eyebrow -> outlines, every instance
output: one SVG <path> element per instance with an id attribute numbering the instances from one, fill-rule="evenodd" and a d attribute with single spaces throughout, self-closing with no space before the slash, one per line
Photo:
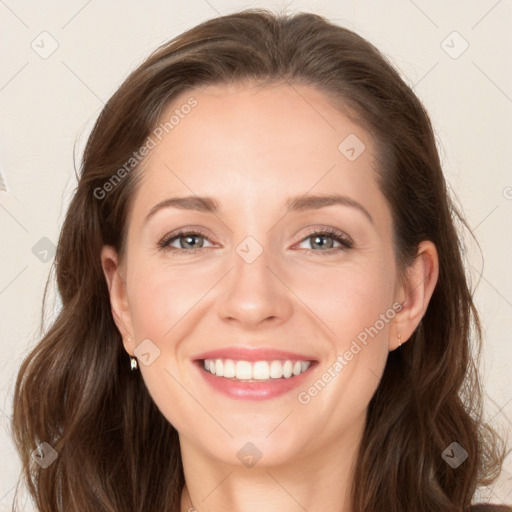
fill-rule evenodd
<path id="1" fill-rule="evenodd" d="M 374 221 L 371 215 L 365 207 L 355 200 L 347 196 L 333 194 L 328 195 L 303 195 L 288 198 L 285 204 L 286 209 L 290 211 L 296 211 L 315 210 L 334 205 L 339 205 L 352 207 L 360 211 L 373 225 Z M 153 206 L 146 217 L 145 223 L 158 211 L 164 208 L 174 207 L 175 208 L 217 214 L 220 210 L 220 205 L 214 198 L 208 197 L 194 196 L 173 197 L 166 199 Z"/>

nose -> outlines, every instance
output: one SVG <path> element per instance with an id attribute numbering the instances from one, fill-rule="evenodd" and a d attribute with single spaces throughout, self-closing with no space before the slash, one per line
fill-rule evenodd
<path id="1" fill-rule="evenodd" d="M 224 279 L 224 288 L 219 298 L 219 307 L 218 314 L 224 322 L 235 323 L 246 329 L 256 329 L 271 324 L 278 325 L 287 321 L 291 315 L 293 294 L 286 284 L 286 273 L 278 262 L 278 258 L 272 257 L 269 251 L 262 247 L 258 249 L 254 243 L 248 245 L 241 244 L 234 253 L 232 260 L 232 269 Z M 263 250 L 253 261 L 250 252 Z M 243 249 L 249 249 L 246 253 Z"/>

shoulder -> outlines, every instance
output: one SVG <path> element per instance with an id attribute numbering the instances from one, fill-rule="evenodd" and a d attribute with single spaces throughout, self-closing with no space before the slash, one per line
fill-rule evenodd
<path id="1" fill-rule="evenodd" d="M 482 503 L 480 504 L 476 504 L 471 506 L 468 510 L 468 512 L 512 512 L 512 507 L 503 505 L 499 505 L 487 504 Z"/>

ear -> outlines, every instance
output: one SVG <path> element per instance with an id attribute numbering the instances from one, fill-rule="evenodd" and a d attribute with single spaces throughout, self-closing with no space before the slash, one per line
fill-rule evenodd
<path id="1" fill-rule="evenodd" d="M 109 291 L 112 313 L 114 321 L 118 329 L 122 336 L 125 349 L 132 357 L 135 345 L 131 313 L 128 300 L 126 286 L 126 281 L 123 275 L 123 269 L 119 262 L 117 253 L 113 247 L 105 245 L 102 249 L 101 254 L 101 263 Z"/>
<path id="2" fill-rule="evenodd" d="M 402 344 L 408 340 L 412 335 L 425 313 L 438 280 L 439 270 L 438 254 L 435 245 L 430 241 L 424 241 L 419 244 L 417 255 L 414 261 L 406 270 L 405 283 L 399 285 L 397 296 L 402 308 L 396 315 L 394 321 L 395 333 L 391 335 L 389 343 L 389 350 L 393 350 L 399 347 L 398 333 Z"/>

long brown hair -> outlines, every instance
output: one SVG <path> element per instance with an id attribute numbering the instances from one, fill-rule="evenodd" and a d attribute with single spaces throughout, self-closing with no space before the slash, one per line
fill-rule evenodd
<path id="1" fill-rule="evenodd" d="M 108 290 L 99 254 L 104 244 L 113 245 L 122 260 L 125 250 L 127 216 L 140 174 L 136 165 L 105 192 L 105 184 L 145 142 L 171 100 L 186 89 L 222 83 L 244 83 L 249 80 L 308 84 L 324 92 L 336 106 L 350 114 L 373 135 L 380 151 L 379 185 L 392 210 L 395 251 L 402 272 L 413 261 L 419 242 L 430 239 L 438 248 L 440 268 L 438 282 L 421 324 L 407 343 L 390 353 L 381 382 L 370 403 L 364 437 L 357 457 L 352 492 L 354 512 L 455 511 L 467 509 L 478 486 L 491 483 L 499 474 L 506 452 L 502 438 L 482 418 L 482 391 L 476 368 L 481 346 L 480 326 L 465 268 L 458 227 L 467 227 L 448 194 L 429 117 L 417 96 L 376 48 L 358 35 L 315 14 L 276 15 L 260 8 L 207 20 L 160 47 L 127 78 L 102 111 L 86 144 L 77 188 L 64 221 L 55 258 L 56 277 L 63 308 L 21 367 L 15 387 L 12 432 L 22 461 L 24 480 L 40 512 L 148 512 L 179 511 L 184 478 L 177 432 L 156 407 L 139 373 L 130 372 L 128 356 L 112 317 Z M 57 459 L 45 469 L 31 460 L 31 452 L 44 441 L 58 453 Z M 465 462 L 455 469 L 443 460 L 442 452 L 455 441 L 469 454 Z"/>

